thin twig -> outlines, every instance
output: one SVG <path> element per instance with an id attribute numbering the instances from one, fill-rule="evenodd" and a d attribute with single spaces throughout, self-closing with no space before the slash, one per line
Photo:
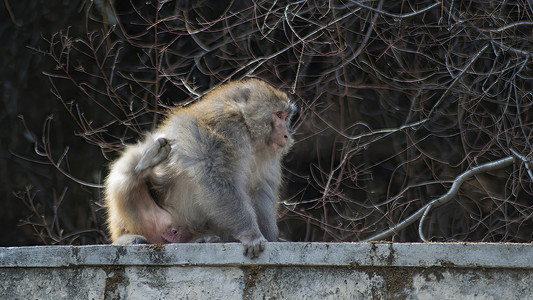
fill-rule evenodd
<path id="1" fill-rule="evenodd" d="M 510 165 L 515 161 L 513 155 L 505 158 L 478 166 L 464 172 L 455 179 L 449 191 L 441 197 L 432 201 L 424 206 L 416 212 L 403 221 L 383 232 L 362 241 L 366 242 L 380 240 L 381 240 L 389 237 L 408 226 L 417 220 L 429 209 L 438 207 L 452 200 L 455 195 L 459 190 L 460 187 L 465 181 L 474 176 L 481 173 L 506 167 Z"/>
<path id="2" fill-rule="evenodd" d="M 533 180 L 533 172 L 532 172 L 530 164 L 533 164 L 531 159 L 527 159 L 522 155 L 512 148 L 510 148 L 510 150 L 515 157 L 518 158 L 523 161 L 528 174 L 531 179 Z"/>

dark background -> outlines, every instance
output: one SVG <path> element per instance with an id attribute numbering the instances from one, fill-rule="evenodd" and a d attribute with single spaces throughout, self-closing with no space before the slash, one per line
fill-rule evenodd
<path id="1" fill-rule="evenodd" d="M 118 151 L 158 124 L 167 108 L 188 103 L 219 83 L 256 75 L 287 91 L 299 106 L 294 149 L 285 161 L 285 186 L 279 215 L 282 241 L 362 241 L 404 220 L 416 210 L 447 192 L 456 176 L 476 166 L 511 155 L 511 148 L 527 161 L 532 151 L 533 8 L 531 2 L 477 1 L 322 1 L 289 3 L 264 1 L 113 1 L 9 1 L 2 2 L 0 27 L 2 80 L 0 120 L 0 169 L 1 173 L 0 246 L 47 244 L 86 244 L 107 242 L 101 194 L 108 163 L 117 156 Z M 532 240 L 532 174 L 521 159 L 512 166 L 480 174 L 467 181 L 453 199 L 443 206 L 432 209 L 422 225 L 426 237 L 436 241 L 498 241 L 527 242 Z M 393 241 L 420 241 L 417 222 L 393 235 Z"/>

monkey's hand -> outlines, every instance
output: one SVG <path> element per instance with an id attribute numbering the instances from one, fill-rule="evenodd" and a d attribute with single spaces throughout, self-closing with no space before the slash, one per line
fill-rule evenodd
<path id="1" fill-rule="evenodd" d="M 263 252 L 264 248 L 265 248 L 265 244 L 267 241 L 263 236 L 262 234 L 258 234 L 248 235 L 245 234 L 238 238 L 244 246 L 244 250 L 243 254 L 251 258 L 255 258 L 258 257 L 261 252 Z"/>
<path id="2" fill-rule="evenodd" d="M 138 163 L 135 168 L 135 173 L 140 173 L 146 170 L 153 168 L 167 158 L 170 153 L 171 149 L 171 145 L 166 138 L 161 137 L 155 140 L 153 144 L 148 148 Z"/>

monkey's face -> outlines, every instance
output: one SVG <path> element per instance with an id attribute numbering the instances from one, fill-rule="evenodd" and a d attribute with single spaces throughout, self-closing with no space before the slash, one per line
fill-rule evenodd
<path id="1" fill-rule="evenodd" d="M 239 105 L 250 133 L 255 149 L 262 151 L 273 151 L 282 154 L 289 149 L 292 144 L 290 124 L 292 116 L 296 113 L 296 107 L 290 100 L 287 94 L 262 81 L 254 79 L 249 79 L 244 84 L 239 86 L 238 92 L 234 92 L 231 98 Z"/>
<path id="2" fill-rule="evenodd" d="M 287 151 L 292 145 L 292 139 L 291 137 L 292 133 L 291 122 L 297 111 L 297 107 L 290 99 L 287 94 L 275 89 L 271 98 L 274 104 L 271 108 L 271 121 L 272 131 L 269 140 L 273 148 L 278 151 Z"/>
<path id="3" fill-rule="evenodd" d="M 270 134 L 268 139 L 268 143 L 275 151 L 280 152 L 286 151 L 290 148 L 292 144 L 292 140 L 291 136 L 292 132 L 291 125 L 291 120 L 297 109 L 295 105 L 290 101 L 285 94 L 285 98 L 282 102 L 283 104 L 276 109 L 273 109 L 271 116 L 271 122 L 272 130 Z"/>
<path id="4" fill-rule="evenodd" d="M 288 121 L 290 116 L 288 112 L 279 110 L 272 113 L 272 130 L 271 134 L 269 138 L 269 142 L 276 150 L 280 151 L 287 146 L 289 139 Z"/>

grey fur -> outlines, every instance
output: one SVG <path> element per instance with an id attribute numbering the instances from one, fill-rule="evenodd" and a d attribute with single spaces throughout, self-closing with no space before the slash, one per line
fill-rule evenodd
<path id="1" fill-rule="evenodd" d="M 129 147 L 112 167 L 110 175 L 107 180 L 106 199 L 108 205 L 109 227 L 114 241 L 142 241 L 143 234 L 152 234 L 152 238 L 144 238 L 150 242 L 163 240 L 210 242 L 239 240 L 244 246 L 244 254 L 252 258 L 257 257 L 264 249 L 266 241 L 276 241 L 278 236 L 277 209 L 281 179 L 281 158 L 293 144 L 288 124 L 295 107 L 289 100 L 286 94 L 261 81 L 255 79 L 231 83 L 216 89 L 195 104 L 187 108 L 174 110 L 158 129 L 136 145 Z M 146 182 L 150 183 L 158 199 L 156 207 L 146 187 Z M 121 238 L 125 235 L 141 235 L 141 238 Z M 283 112 L 283 119 L 274 117 L 276 112 Z M 168 214 L 172 217 L 170 222 L 161 222 Z"/>

